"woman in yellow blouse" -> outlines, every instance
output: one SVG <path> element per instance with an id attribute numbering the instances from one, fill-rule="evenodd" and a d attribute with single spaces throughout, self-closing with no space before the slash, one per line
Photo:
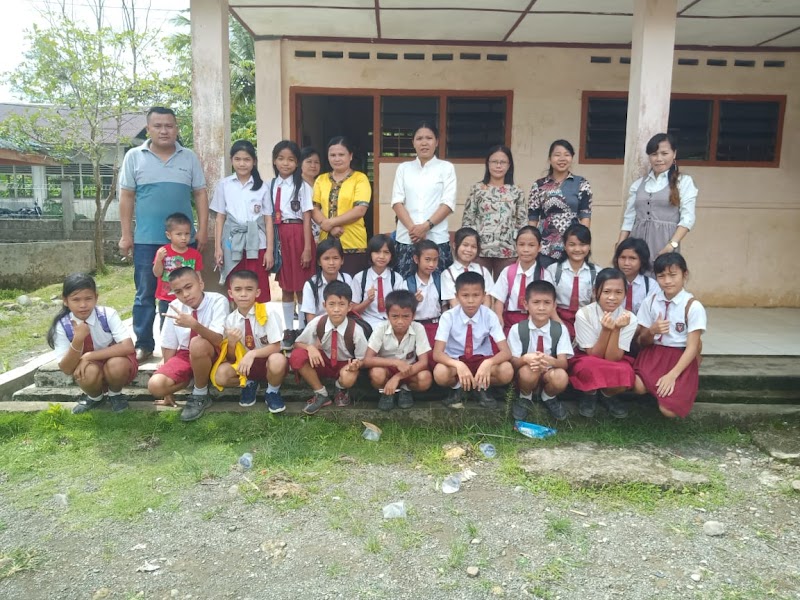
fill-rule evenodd
<path id="1" fill-rule="evenodd" d="M 328 161 L 333 171 L 318 177 L 314 185 L 314 205 L 313 218 L 321 227 L 320 240 L 333 236 L 339 238 L 345 253 L 345 259 L 341 270 L 351 275 L 368 268 L 367 245 L 367 236 L 364 218 L 371 200 L 371 186 L 365 174 L 351 169 L 353 151 L 350 142 L 343 136 L 338 136 L 331 139 L 328 145 Z"/>

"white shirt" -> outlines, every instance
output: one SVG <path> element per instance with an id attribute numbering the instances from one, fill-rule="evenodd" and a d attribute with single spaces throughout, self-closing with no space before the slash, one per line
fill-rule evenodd
<path id="1" fill-rule="evenodd" d="M 655 280 L 642 274 L 637 274 L 636 278 L 628 284 L 629 288 L 632 288 L 632 311 L 634 314 L 638 313 L 639 308 L 646 298 L 656 293 L 660 288 Z M 647 280 L 647 286 L 645 283 Z"/>
<path id="2" fill-rule="evenodd" d="M 657 335 L 654 344 L 664 346 L 686 348 L 688 333 L 696 330 L 705 331 L 707 324 L 707 318 L 705 309 L 699 301 L 695 300 L 690 307 L 688 325 L 686 321 L 686 304 L 694 296 L 685 290 L 681 290 L 669 303 L 666 309 L 666 300 L 663 291 L 659 289 L 657 293 L 645 301 L 640 308 L 637 316 L 639 325 L 649 328 L 657 320 L 660 315 L 670 322 L 669 334 Z"/>
<path id="3" fill-rule="evenodd" d="M 450 162 L 441 160 L 434 156 L 423 166 L 418 159 L 400 164 L 395 174 L 391 205 L 403 203 L 415 225 L 423 223 L 433 215 L 440 205 L 444 204 L 454 211 L 456 204 L 456 175 L 454 167 Z M 428 233 L 427 238 L 438 244 L 449 243 L 448 219 L 445 218 Z M 398 220 L 396 240 L 404 244 L 412 244 L 407 228 Z"/>
<path id="4" fill-rule="evenodd" d="M 691 177 L 685 174 L 680 174 L 678 180 L 678 188 L 680 196 L 680 204 L 679 208 L 680 218 L 678 225 L 691 230 L 695 222 L 695 210 L 698 191 Z M 623 231 L 631 231 L 635 221 L 635 209 L 636 193 L 644 178 L 638 178 L 631 186 L 621 229 Z M 669 185 L 669 171 L 664 172 L 656 177 L 652 169 L 646 177 L 644 188 L 645 192 L 652 194 L 661 190 Z"/>
<path id="5" fill-rule="evenodd" d="M 446 302 L 455 298 L 456 293 L 455 286 L 455 280 L 463 273 L 468 271 L 479 273 L 484 277 L 485 287 L 487 291 L 491 290 L 495 283 L 490 271 L 486 268 L 475 262 L 470 263 L 468 267 L 464 267 L 459 261 L 456 261 L 442 273 L 441 281 L 442 289 L 442 301 Z"/>
<path id="6" fill-rule="evenodd" d="M 366 284 L 364 288 L 365 295 L 373 286 L 376 291 L 375 297 L 368 307 L 362 312 L 362 316 L 373 328 L 387 318 L 385 312 L 378 312 L 378 306 L 377 281 L 379 278 L 383 281 L 382 285 L 383 289 L 384 299 L 391 291 L 398 290 L 407 290 L 407 285 L 404 279 L 398 274 L 394 272 L 394 285 L 392 285 L 392 273 L 391 269 L 386 268 L 380 276 L 371 268 L 356 274 L 351 283 L 351 288 L 353 292 L 353 303 L 358 304 L 364 300 L 364 295 L 362 295 L 362 280 L 366 275 Z"/>
<path id="7" fill-rule="evenodd" d="M 575 340 L 577 347 L 586 350 L 592 348 L 600 337 L 603 328 L 601 322 L 604 312 L 596 302 L 584 307 L 577 312 L 575 320 Z M 628 352 L 638 325 L 637 317 L 631 313 L 631 319 L 629 324 L 620 330 L 618 345 L 619 349 Z M 618 307 L 612 315 L 615 320 L 625 312 L 624 307 Z"/>
<path id="8" fill-rule="evenodd" d="M 268 194 L 269 190 L 269 182 L 263 182 L 259 190 L 253 190 L 253 177 L 249 178 L 245 184 L 241 184 L 236 175 L 236 173 L 219 181 L 210 205 L 211 210 L 223 215 L 228 215 L 240 223 L 246 223 L 250 221 L 257 221 L 263 218 L 265 214 L 272 214 L 265 211 L 269 208 Z M 266 234 L 259 229 L 260 248 L 266 248 Z"/>
<path id="9" fill-rule="evenodd" d="M 245 318 L 250 321 L 254 339 L 255 349 L 259 349 L 272 344 L 281 342 L 283 338 L 284 325 L 281 315 L 271 307 L 267 305 L 267 322 L 263 325 L 259 324 L 255 317 L 255 304 L 248 312 L 246 317 L 239 312 L 238 308 L 228 315 L 224 323 L 225 330 L 232 329 L 238 329 L 242 337 L 241 342 L 246 348 L 245 339 Z"/>
<path id="10" fill-rule="evenodd" d="M 418 361 L 418 357 L 431 350 L 424 327 L 419 323 L 413 321 L 402 340 L 398 340 L 392 329 L 391 323 L 384 321 L 374 329 L 367 346 L 375 351 L 380 358 L 399 359 L 413 364 Z"/>
<path id="11" fill-rule="evenodd" d="M 491 296 L 505 304 L 508 300 L 506 310 L 513 312 L 528 312 L 525 306 L 519 306 L 518 302 L 521 280 L 524 273 L 526 280 L 525 288 L 534 280 L 538 265 L 535 261 L 534 264 L 523 272 L 521 268 L 517 262 L 517 271 L 512 282 L 512 286 L 509 295 L 508 282 L 509 269 L 513 266 L 509 266 L 503 269 L 494 285 L 489 293 Z M 523 287 L 523 296 L 525 292 Z"/>
<path id="12" fill-rule="evenodd" d="M 445 353 L 452 358 L 457 359 L 464 355 L 467 329 L 467 324 L 472 322 L 473 344 L 473 355 L 488 356 L 493 356 L 490 338 L 497 343 L 506 340 L 502 326 L 496 314 L 484 305 L 481 305 L 473 317 L 467 317 L 461 305 L 444 312 L 441 317 L 434 341 L 445 341 Z"/>
<path id="13" fill-rule="evenodd" d="M 554 263 L 547 267 L 545 271 L 545 279 L 553 284 L 556 288 L 556 302 L 559 307 L 564 308 L 569 308 L 572 292 L 573 284 L 573 280 L 575 276 L 569 261 L 565 260 L 562 265 L 562 271 L 560 282 L 556 283 L 556 276 L 558 263 Z M 578 270 L 579 284 L 579 291 L 578 295 L 579 303 L 579 307 L 587 305 L 592 302 L 593 289 L 593 283 L 591 274 L 591 270 L 585 260 L 583 264 Z M 598 265 L 593 263 L 595 268 L 595 273 L 599 273 L 602 268 Z"/>
<path id="14" fill-rule="evenodd" d="M 332 330 L 336 329 L 338 334 L 337 343 L 337 362 L 344 362 L 353 358 L 363 359 L 367 348 L 367 340 L 361 327 L 356 324 L 353 337 L 355 348 L 355 357 L 350 352 L 345 345 L 345 334 L 349 319 L 345 318 L 339 326 L 335 328 L 329 318 L 326 322 L 323 335 L 320 341 L 321 351 L 330 359 L 331 353 Z M 317 341 L 317 325 L 324 315 L 314 318 L 306 327 L 296 341 L 308 345 L 314 345 Z"/>
<path id="15" fill-rule="evenodd" d="M 513 325 L 509 331 L 508 342 L 512 356 L 518 358 L 529 352 L 535 352 L 537 347 L 539 337 L 543 337 L 543 345 L 545 354 L 550 354 L 552 347 L 552 338 L 550 334 L 552 321 L 549 320 L 540 328 L 535 325 L 532 319 L 528 319 L 530 335 L 529 338 L 529 345 L 527 349 L 523 348 L 519 332 L 520 323 Z M 560 355 L 564 354 L 568 358 L 573 357 L 573 350 L 567 327 L 562 325 L 562 331 L 556 347 L 556 355 Z"/>
<path id="16" fill-rule="evenodd" d="M 303 299 L 300 307 L 300 311 L 306 313 L 316 315 L 320 315 L 325 314 L 323 293 L 329 283 L 325 280 L 324 275 L 319 275 L 314 274 L 303 286 Z M 352 287 L 352 278 L 349 274 L 340 272 L 336 279 L 343 282 Z M 312 281 L 317 284 L 316 299 L 315 296 Z M 322 280 L 322 284 L 317 283 L 320 278 Z"/>
<path id="17" fill-rule="evenodd" d="M 223 295 L 212 292 L 204 292 L 204 297 L 197 309 L 197 319 L 200 324 L 215 333 L 224 334 L 224 325 L 229 309 L 228 299 Z M 189 346 L 191 330 L 188 328 L 176 326 L 173 318 L 166 318 L 161 337 L 161 346 L 168 349 L 179 350 L 188 350 Z M 178 313 L 192 314 L 193 309 L 176 299 L 169 304 L 171 314 Z"/>
<path id="18" fill-rule="evenodd" d="M 278 177 L 275 178 L 272 193 L 272 203 L 267 202 L 265 210 L 267 215 L 274 215 L 274 204 L 277 197 L 278 189 L 280 189 L 281 199 L 280 208 L 282 220 L 291 219 L 303 220 L 303 213 L 313 209 L 313 190 L 308 183 L 303 182 L 297 198 L 300 203 L 300 211 L 293 211 L 291 207 L 291 201 L 293 200 L 295 187 L 292 177 L 285 179 Z M 267 188 L 269 192 L 270 183 L 266 183 Z"/>
<path id="19" fill-rule="evenodd" d="M 116 310 L 110 307 L 97 306 L 85 321 L 88 324 L 93 345 L 95 350 L 104 349 L 116 343 L 120 343 L 127 339 L 131 339 L 131 332 L 123 323 Z M 55 328 L 54 345 L 54 351 L 59 359 L 68 353 L 70 342 L 62 325 L 60 319 Z M 97 310 L 105 313 L 110 333 L 105 331 L 97 315 Z M 78 325 L 83 322 L 71 312 L 66 317 Z"/>
<path id="20" fill-rule="evenodd" d="M 430 276 L 428 283 L 423 283 L 417 274 L 413 275 L 416 280 L 417 291 L 421 293 L 423 298 L 421 302 L 418 303 L 414 319 L 418 321 L 439 318 L 442 312 L 439 292 L 436 287 L 433 275 Z"/>

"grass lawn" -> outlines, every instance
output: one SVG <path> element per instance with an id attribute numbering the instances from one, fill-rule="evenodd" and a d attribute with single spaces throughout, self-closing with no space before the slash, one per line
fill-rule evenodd
<path id="1" fill-rule="evenodd" d="M 0 373 L 16 368 L 32 357 L 49 350 L 46 341 L 46 333 L 54 316 L 58 310 L 58 306 L 50 303 L 51 296 L 61 296 L 62 285 L 60 283 L 33 290 L 9 289 L 0 289 L 0 304 L 12 302 L 22 294 L 43 299 L 43 304 L 33 304 L 22 308 L 21 313 L 0 308 Z M 110 266 L 106 274 L 95 276 L 101 304 L 111 306 L 117 309 L 123 319 L 130 317 L 135 290 L 133 278 L 133 266 Z"/>
<path id="2" fill-rule="evenodd" d="M 117 415 L 102 411 L 76 416 L 57 405 L 41 413 L 0 414 L 0 480 L 4 480 L 4 498 L 19 508 L 37 508 L 52 502 L 53 494 L 67 494 L 70 503 L 69 520 L 75 525 L 87 525 L 100 519 L 135 519 L 149 509 L 177 507 L 181 492 L 201 481 L 227 476 L 243 452 L 254 453 L 254 465 L 248 476 L 253 481 L 252 502 L 266 500 L 257 488 L 277 474 L 301 485 L 310 495 L 346 476 L 351 464 L 375 464 L 419 468 L 437 477 L 453 471 L 454 465 L 445 458 L 442 444 L 455 440 L 471 445 L 477 456 L 477 444 L 489 440 L 498 450 L 498 471 L 504 481 L 556 499 L 572 495 L 569 484 L 556 478 L 529 480 L 518 466 L 517 453 L 521 448 L 588 441 L 617 446 L 650 445 L 673 448 L 706 448 L 748 443 L 749 435 L 731 427 L 722 429 L 713 423 L 674 423 L 656 417 L 638 422 L 610 422 L 590 423 L 563 430 L 553 439 L 534 442 L 512 431 L 511 425 L 453 427 L 386 424 L 380 443 L 363 441 L 361 425 L 342 424 L 319 418 L 308 419 L 276 417 L 263 414 L 210 414 L 190 425 L 179 422 L 177 412 L 157 413 L 130 411 Z M 612 488 L 588 492 L 594 500 L 633 506 L 648 511 L 663 503 L 715 504 L 724 501 L 725 485 L 714 483 L 696 493 L 671 495 L 656 487 Z M 304 502 L 306 497 L 288 498 L 288 509 Z"/>

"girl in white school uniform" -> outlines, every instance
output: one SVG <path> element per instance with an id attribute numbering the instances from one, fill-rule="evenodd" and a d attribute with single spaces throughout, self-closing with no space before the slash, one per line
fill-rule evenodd
<path id="1" fill-rule="evenodd" d="M 479 234 L 473 227 L 462 227 L 454 234 L 455 261 L 443 271 L 441 279 L 442 291 L 442 300 L 445 305 L 449 305 L 451 308 L 459 305 L 456 295 L 455 281 L 463 272 L 475 272 L 484 276 L 485 290 L 491 290 L 494 284 L 494 280 L 489 269 L 476 262 L 481 250 L 481 242 Z M 487 293 L 484 303 L 487 307 L 491 307 L 491 299 Z"/>
<path id="2" fill-rule="evenodd" d="M 625 309 L 636 314 L 645 299 L 659 290 L 658 285 L 656 281 L 645 274 L 651 270 L 649 249 L 645 241 L 639 238 L 629 237 L 618 244 L 613 257 L 613 265 L 625 275 L 627 283 L 626 297 L 624 305 Z"/>
<path id="3" fill-rule="evenodd" d="M 301 309 L 304 283 L 314 275 L 313 260 L 316 250 L 311 228 L 311 218 L 313 207 L 313 189 L 303 179 L 301 166 L 301 152 L 297 144 L 288 140 L 284 140 L 275 145 L 272 152 L 273 168 L 275 176 L 271 183 L 271 213 L 279 236 L 282 264 L 277 279 L 282 291 L 282 302 L 284 321 L 287 331 L 284 337 L 283 347 L 290 347 L 294 341 L 293 325 L 296 300 L 299 325 L 301 331 L 305 326 L 305 317 Z"/>
<path id="4" fill-rule="evenodd" d="M 386 295 L 395 290 L 407 290 L 406 282 L 398 273 L 392 270 L 396 257 L 395 245 L 390 236 L 383 234 L 377 234 L 368 241 L 367 252 L 371 266 L 367 269 L 358 273 L 354 277 L 351 285 L 353 293 L 353 310 L 360 315 L 373 327 L 387 319 L 385 300 Z"/>
<path id="5" fill-rule="evenodd" d="M 139 370 L 130 331 L 123 324 L 115 309 L 97 305 L 98 296 L 95 282 L 91 276 L 82 273 L 70 274 L 65 280 L 62 289 L 63 306 L 53 320 L 47 335 L 47 342 L 59 357 L 59 369 L 72 377 L 84 393 L 72 412 L 79 415 L 100 405 L 107 397 L 114 413 L 128 408 L 128 401 L 121 392 L 122 388 L 132 382 Z"/>
<path id="6" fill-rule="evenodd" d="M 575 355 L 569 362 L 570 385 L 581 393 L 578 404 L 578 413 L 587 418 L 594 417 L 599 392 L 610 415 L 616 418 L 625 418 L 629 412 L 616 395 L 634 387 L 633 357 L 629 354 L 637 326 L 636 316 L 624 307 L 627 285 L 624 274 L 617 269 L 608 268 L 600 271 L 597 276 L 595 286 L 596 301 L 578 310 L 575 321 Z"/>
<path id="7" fill-rule="evenodd" d="M 564 235 L 564 246 L 565 254 L 560 261 L 549 265 L 546 270 L 546 277 L 556 288 L 557 297 L 556 310 L 559 318 L 569 331 L 572 340 L 575 336 L 574 322 L 577 311 L 582 307 L 591 303 L 593 299 L 593 288 L 599 267 L 590 261 L 591 249 L 591 234 L 589 228 L 581 224 L 573 224 L 566 231 Z"/>
<path id="8" fill-rule="evenodd" d="M 507 336 L 512 326 L 528 318 L 528 313 L 526 303 L 526 286 L 534 281 L 546 280 L 545 271 L 537 259 L 541 245 L 541 234 L 536 227 L 527 225 L 518 230 L 515 243 L 518 260 L 502 270 L 490 293 L 493 300 L 493 309 L 504 326 L 504 331 Z"/>
<path id="9" fill-rule="evenodd" d="M 338 238 L 330 237 L 323 240 L 317 245 L 316 252 L 317 272 L 304 284 L 301 309 L 304 314 L 307 324 L 315 317 L 326 313 L 324 306 L 324 290 L 331 281 L 341 281 L 352 287 L 352 277 L 348 274 L 341 271 L 344 260 L 344 251 Z"/>
<path id="10" fill-rule="evenodd" d="M 639 321 L 638 340 L 641 349 L 634 363 L 636 377 L 634 391 L 638 394 L 649 393 L 655 397 L 662 413 L 668 417 L 685 417 L 691 411 L 698 391 L 701 336 L 706 329 L 707 320 L 705 308 L 684 287 L 688 273 L 686 261 L 680 254 L 674 252 L 660 255 L 654 262 L 654 271 L 660 290 L 643 303 L 637 316 Z"/>
<path id="11" fill-rule="evenodd" d="M 257 157 L 255 147 L 247 140 L 238 140 L 231 146 L 230 155 L 234 173 L 218 182 L 210 207 L 216 213 L 215 226 L 215 261 L 220 270 L 220 284 L 226 284 L 230 274 L 237 270 L 251 270 L 258 275 L 260 293 L 256 302 L 270 302 L 269 272 L 273 265 L 273 231 L 271 213 L 267 214 L 268 202 L 268 187 L 264 184 L 257 167 Z"/>

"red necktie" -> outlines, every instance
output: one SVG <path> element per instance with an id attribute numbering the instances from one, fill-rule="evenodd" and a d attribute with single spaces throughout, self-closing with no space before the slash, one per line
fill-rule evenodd
<path id="1" fill-rule="evenodd" d="M 330 358 L 332 365 L 336 366 L 338 362 L 338 331 L 333 328 L 331 336 L 331 349 Z"/>
<path id="2" fill-rule="evenodd" d="M 84 339 L 83 344 L 83 353 L 91 352 L 94 351 L 93 339 L 90 332 Z"/>
<path id="3" fill-rule="evenodd" d="M 190 340 L 196 336 L 197 334 L 195 330 L 191 328 L 189 338 Z M 198 315 L 197 310 L 193 308 L 192 312 L 192 316 L 196 321 L 198 317 Z"/>
<path id="4" fill-rule="evenodd" d="M 275 224 L 279 224 L 281 221 L 281 188 L 279 184 L 276 191 L 275 208 L 274 220 Z"/>
<path id="5" fill-rule="evenodd" d="M 474 352 L 473 345 L 473 334 L 472 323 L 468 323 L 467 325 L 465 342 L 464 355 L 467 358 L 471 358 Z"/>
<path id="6" fill-rule="evenodd" d="M 249 317 L 245 317 L 244 322 L 245 334 L 244 343 L 245 347 L 249 350 L 253 350 L 255 347 L 255 343 L 253 334 L 252 327 Z"/>
<path id="7" fill-rule="evenodd" d="M 625 306 L 626 310 L 631 311 L 633 307 L 632 296 L 633 287 L 632 283 L 629 284 L 627 289 Z"/>
<path id="8" fill-rule="evenodd" d="M 379 276 L 377 280 L 377 306 L 378 312 L 382 313 L 385 312 L 385 304 L 383 286 L 383 282 L 382 277 Z"/>
<path id="9" fill-rule="evenodd" d="M 543 335 L 539 334 L 537 341 L 537 346 L 536 351 L 539 352 L 543 353 L 544 351 L 544 340 Z"/>
<path id="10" fill-rule="evenodd" d="M 569 310 L 575 312 L 579 309 L 579 275 L 580 274 L 576 273 L 573 279 L 572 291 L 570 299 Z"/>
<path id="11" fill-rule="evenodd" d="M 668 313 L 670 302 L 671 301 L 665 300 L 665 307 L 663 316 L 663 320 L 667 320 Z M 663 338 L 663 334 L 659 334 L 656 339 L 660 341 Z"/>
<path id="12" fill-rule="evenodd" d="M 517 311 L 525 311 L 526 285 L 526 274 L 522 272 L 519 287 L 517 303 Z"/>

